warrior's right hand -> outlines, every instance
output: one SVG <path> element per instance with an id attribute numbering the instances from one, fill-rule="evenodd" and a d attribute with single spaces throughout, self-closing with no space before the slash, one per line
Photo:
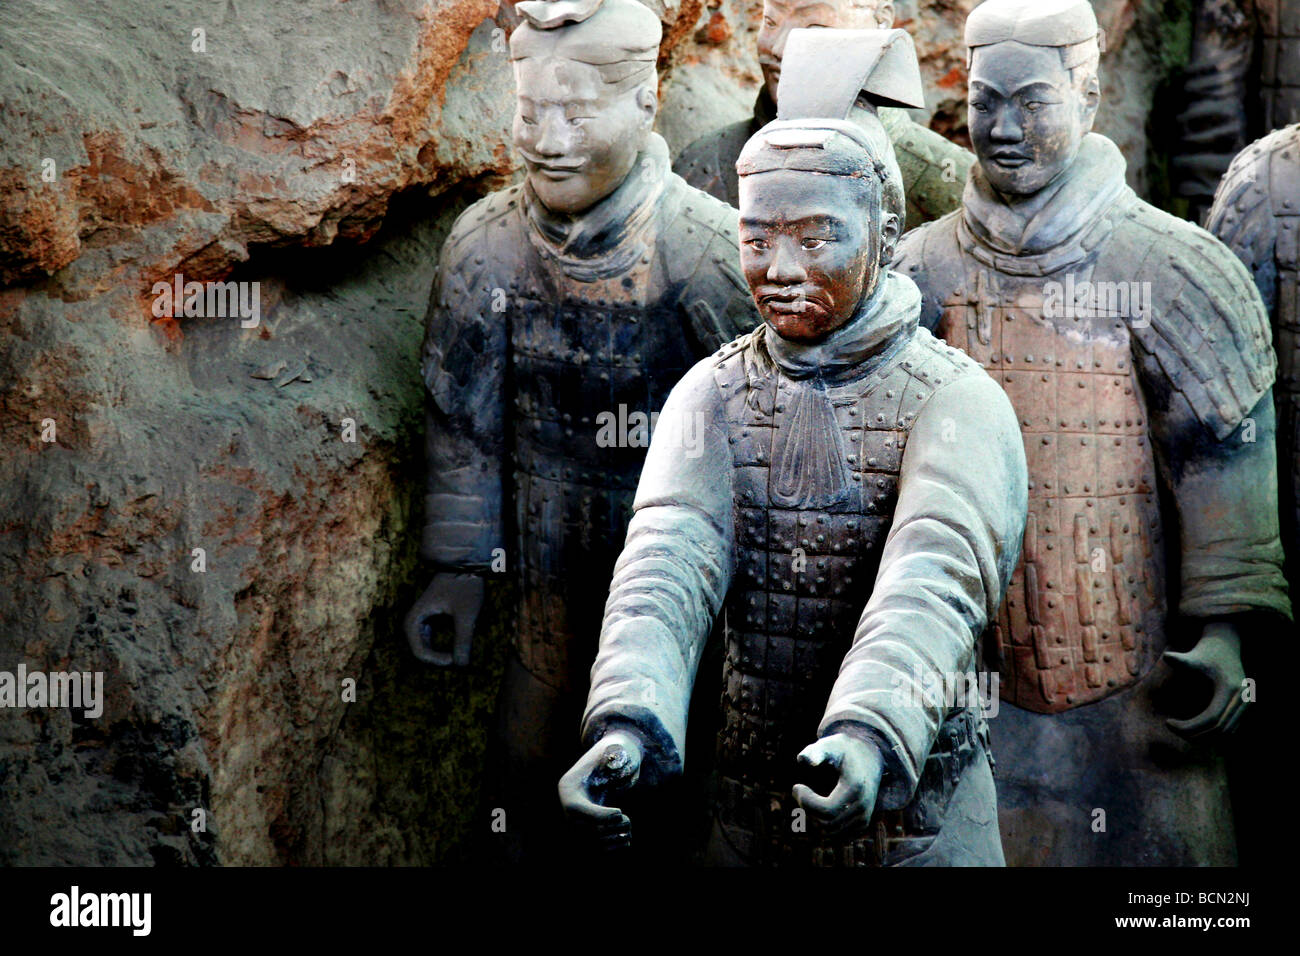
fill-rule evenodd
<path id="1" fill-rule="evenodd" d="M 474 628 L 484 600 L 484 580 L 477 575 L 448 573 L 437 573 L 428 587 L 412 607 L 404 620 L 404 630 L 414 656 L 424 662 L 441 667 L 467 667 L 470 661 Z M 432 646 L 434 620 L 441 616 L 449 616 L 452 620 L 454 643 L 452 652 L 436 651 Z"/>
<path id="2" fill-rule="evenodd" d="M 558 786 L 560 801 L 567 816 L 576 822 L 593 827 L 600 842 L 606 850 L 630 846 L 630 819 L 617 807 L 606 805 L 606 801 L 628 791 L 637 782 L 644 752 L 640 738 L 632 730 L 614 730 L 607 733 L 590 748 L 561 779 Z"/>

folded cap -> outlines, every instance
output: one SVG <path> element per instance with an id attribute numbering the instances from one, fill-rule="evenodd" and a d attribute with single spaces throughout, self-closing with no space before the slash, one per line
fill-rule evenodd
<path id="1" fill-rule="evenodd" d="M 600 66 L 628 63 L 653 65 L 657 60 L 662 28 L 659 18 L 638 0 L 523 0 L 514 7 L 524 19 L 510 37 L 510 57 L 515 60 L 533 57 L 552 56 Z"/>
<path id="2" fill-rule="evenodd" d="M 969 14 L 965 28 L 965 43 L 970 49 L 1013 40 L 1027 45 L 1061 48 L 1097 39 L 1101 52 L 1105 49 L 1104 32 L 1100 29 L 1091 3 L 1087 0 L 985 0 Z"/>
<path id="3" fill-rule="evenodd" d="M 775 120 L 765 126 L 746 143 L 736 163 L 737 174 L 742 176 L 778 170 L 793 170 L 852 177 L 874 177 L 884 182 L 886 172 L 867 133 L 857 124 L 846 120 L 810 119 Z"/>
<path id="4" fill-rule="evenodd" d="M 797 29 L 790 32 L 782 58 L 782 70 L 777 94 L 779 119 L 810 117 L 846 119 L 861 93 L 874 105 L 923 108 L 925 104 L 918 61 L 911 36 L 904 30 Z"/>

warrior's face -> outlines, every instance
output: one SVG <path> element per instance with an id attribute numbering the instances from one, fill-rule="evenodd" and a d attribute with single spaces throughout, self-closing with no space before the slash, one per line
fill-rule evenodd
<path id="1" fill-rule="evenodd" d="M 649 86 L 622 91 L 604 81 L 595 65 L 558 57 L 532 57 L 515 61 L 517 104 L 512 138 L 523 159 L 530 184 L 542 203 L 553 211 L 566 214 L 582 213 L 612 193 L 627 177 L 652 128 L 657 107 L 656 95 Z"/>
<path id="2" fill-rule="evenodd" d="M 893 26 L 895 5 L 891 0 L 764 0 L 762 24 L 757 39 L 757 54 L 769 96 L 776 102 L 783 53 L 790 31 L 801 28 L 884 29 Z"/>
<path id="3" fill-rule="evenodd" d="M 1100 98 L 1095 72 L 1081 79 L 1070 77 L 1058 48 L 1026 45 L 1014 40 L 975 48 L 972 60 L 968 120 L 974 151 L 991 186 L 1009 196 L 1031 196 L 1057 179 L 1074 162 L 1082 139 L 1090 132 Z"/>
<path id="4" fill-rule="evenodd" d="M 761 316 L 780 337 L 805 344 L 817 342 L 852 320 L 861 302 L 875 290 L 887 252 L 899 235 L 898 216 L 881 213 L 879 184 L 861 178 L 780 169 L 740 177 L 740 250 L 742 267 Z"/>

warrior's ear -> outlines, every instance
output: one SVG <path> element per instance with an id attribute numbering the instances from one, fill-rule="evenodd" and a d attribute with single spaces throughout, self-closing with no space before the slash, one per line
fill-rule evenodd
<path id="1" fill-rule="evenodd" d="M 1085 82 L 1081 91 L 1082 99 L 1082 115 L 1085 131 L 1091 132 L 1100 103 L 1101 91 L 1098 71 L 1094 70 Z"/>
<path id="2" fill-rule="evenodd" d="M 895 213 L 884 211 L 882 216 L 881 235 L 881 263 L 887 266 L 893 260 L 896 247 L 902 233 L 900 217 Z"/>
<path id="3" fill-rule="evenodd" d="M 656 117 L 659 103 L 654 84 L 648 83 L 637 90 L 636 96 L 637 106 L 643 113 L 643 127 L 652 128 Z"/>
<path id="4" fill-rule="evenodd" d="M 883 0 L 876 6 L 876 18 L 877 26 L 881 29 L 890 29 L 894 26 L 894 22 L 896 17 L 895 5 L 892 0 Z"/>

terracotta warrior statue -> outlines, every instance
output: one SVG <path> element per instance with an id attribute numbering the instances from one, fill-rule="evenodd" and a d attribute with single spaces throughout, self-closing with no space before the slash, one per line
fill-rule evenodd
<path id="1" fill-rule="evenodd" d="M 978 161 L 966 186 L 962 209 L 906 236 L 894 266 L 920 284 L 924 299 L 922 323 L 976 359 L 1002 385 L 1017 411 L 1029 464 L 1029 512 L 1022 557 L 987 643 L 1000 666 L 1003 705 L 991 727 L 999 758 L 998 794 L 1007 860 L 1014 864 L 1230 864 L 1236 856 L 1222 757 L 1189 739 L 1232 731 L 1253 696 L 1241 663 L 1242 642 L 1268 639 L 1290 613 L 1279 542 L 1273 386 L 1276 366 L 1266 314 L 1247 272 L 1229 251 L 1206 232 L 1140 201 L 1125 184 L 1125 160 L 1110 140 L 1090 132 L 1099 103 L 1100 30 L 1088 0 L 986 0 L 968 16 L 969 123 Z M 1190 672 L 1213 690 L 1199 696 Z"/>
<path id="2" fill-rule="evenodd" d="M 1300 123 L 1275 131 L 1243 151 L 1232 164 L 1216 195 L 1206 227 L 1227 245 L 1249 269 L 1273 322 L 1274 341 L 1279 364 L 1277 394 L 1279 465 L 1282 528 L 1292 595 L 1300 593 Z"/>
<path id="3" fill-rule="evenodd" d="M 1216 194 L 1206 227 L 1228 246 L 1249 269 L 1273 322 L 1274 342 L 1279 364 L 1275 403 L 1278 418 L 1279 486 L 1283 545 L 1287 553 L 1287 575 L 1293 600 L 1300 591 L 1300 127 L 1300 123 L 1276 131 L 1243 151 L 1231 165 Z M 1244 728 L 1243 739 L 1236 743 L 1229 771 L 1243 865 L 1253 862 L 1252 852 L 1271 846 L 1276 838 L 1272 825 L 1271 790 L 1267 776 L 1275 744 L 1265 728 L 1278 726 L 1288 718 L 1286 695 L 1267 695 L 1254 707 L 1253 728 Z M 1295 642 L 1282 640 L 1263 647 L 1252 665 L 1257 673 L 1281 673 L 1289 664 L 1289 649 Z"/>
<path id="4" fill-rule="evenodd" d="M 777 117 L 777 96 L 787 44 L 792 31 L 802 28 L 883 29 L 892 27 L 895 16 L 894 0 L 764 0 L 762 25 L 757 37 L 758 58 L 764 81 L 758 93 L 752 118 L 708 133 L 685 148 L 674 161 L 674 169 L 691 184 L 737 207 L 738 203 L 738 180 L 735 163 L 745 143 L 766 124 Z M 919 90 L 907 101 L 876 100 L 885 107 L 878 113 L 893 143 L 907 199 L 906 230 L 956 209 L 960 202 L 961 189 L 973 160 L 973 154 L 933 131 L 914 122 L 903 107 L 923 108 L 923 96 Z"/>
<path id="5" fill-rule="evenodd" d="M 1026 510 L 1026 466 L 1010 403 L 978 365 L 918 327 L 920 297 L 913 282 L 887 269 L 902 223 L 883 200 L 899 183 L 887 132 L 877 119 L 843 120 L 853 96 L 828 105 L 807 94 L 806 108 L 832 117 L 776 120 L 753 137 L 738 159 L 742 265 L 764 324 L 693 367 L 668 398 L 637 490 L 636 509 L 611 588 L 581 732 L 587 751 L 560 783 L 561 802 L 573 817 L 588 821 L 614 846 L 635 837 L 624 798 L 655 789 L 684 770 L 688 699 L 716 616 L 726 616 L 723 672 L 702 675 L 721 691 L 714 826 L 705 861 L 725 865 L 1001 865 L 986 723 L 976 694 L 928 694 L 924 688 L 972 684 L 975 640 L 995 612 L 1016 559 Z M 824 68 L 803 81 L 838 97 Z"/>
<path id="6" fill-rule="evenodd" d="M 429 310 L 423 369 L 430 400 L 427 425 L 428 485 L 422 555 L 438 572 L 405 620 L 414 655 L 433 664 L 467 665 L 487 573 L 504 570 L 517 575 L 520 596 L 516 638 L 504 681 L 500 713 L 506 783 L 501 802 L 508 838 L 521 854 L 564 828 L 554 797 L 554 782 L 573 757 L 573 738 L 600 629 L 599 595 L 606 591 L 622 542 L 654 418 L 672 386 L 697 360 L 758 323 L 738 262 L 735 210 L 687 185 L 670 171 L 666 143 L 651 131 L 657 109 L 655 64 L 662 30 L 658 19 L 636 0 L 526 0 L 515 7 L 524 20 L 509 38 L 518 94 L 513 136 L 526 168 L 525 180 L 476 202 L 456 222 L 444 246 Z M 437 617 L 450 616 L 456 637 L 452 655 L 430 645 Z"/>

